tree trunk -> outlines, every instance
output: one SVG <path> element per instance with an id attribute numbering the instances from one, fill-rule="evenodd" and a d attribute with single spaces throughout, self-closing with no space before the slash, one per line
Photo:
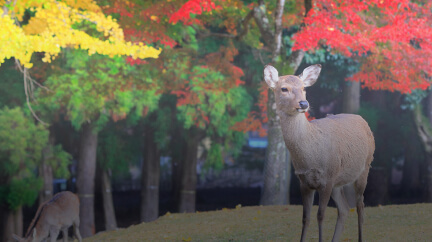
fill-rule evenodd
<path id="1" fill-rule="evenodd" d="M 408 142 L 406 142 L 405 149 L 405 156 L 403 168 L 403 172 L 401 188 L 402 193 L 410 197 L 416 196 L 420 189 L 421 185 L 420 178 L 421 164 L 420 159 L 418 155 L 420 151 L 418 147 L 422 146 L 416 141 L 416 137 L 412 137 L 415 133 L 411 133 L 410 136 L 411 136 Z"/>
<path id="2" fill-rule="evenodd" d="M 43 180 L 43 184 L 40 192 L 39 193 L 39 205 L 40 205 L 46 201 L 50 200 L 53 196 L 53 173 L 52 168 L 48 163 L 47 161 L 52 158 L 53 152 L 54 139 L 52 135 L 50 135 L 49 139 L 49 143 L 43 150 L 43 159 L 42 164 L 38 167 L 39 173 L 39 178 L 40 176 Z"/>
<path id="3" fill-rule="evenodd" d="M 178 204 L 180 203 L 180 198 L 181 170 L 182 163 L 181 159 L 175 156 L 172 156 L 177 158 L 172 160 L 172 171 L 171 192 L 171 197 L 172 197 L 170 206 L 173 211 L 178 212 L 178 208 L 179 208 Z M 180 156 L 183 157 L 185 156 Z"/>
<path id="4" fill-rule="evenodd" d="M 194 135 L 195 132 L 190 132 L 189 140 L 188 138 L 187 142 L 186 155 L 182 161 L 181 168 L 181 179 L 180 183 L 179 199 L 179 213 L 189 212 L 195 212 L 196 192 L 197 175 L 196 168 L 197 164 L 198 146 L 199 139 L 197 135 Z"/>
<path id="5" fill-rule="evenodd" d="M 289 202 L 289 186 L 291 177 L 290 168 L 290 157 L 284 143 L 279 118 L 276 113 L 276 106 L 273 92 L 269 90 L 267 117 L 268 115 L 268 145 L 266 153 L 266 158 L 264 170 L 264 184 L 261 199 L 261 204 L 265 205 L 276 204 L 285 204 Z M 275 9 L 274 31 L 272 31 L 267 18 L 264 1 L 259 1 L 259 6 L 255 7 L 253 16 L 261 32 L 261 36 L 266 44 L 272 51 L 272 64 L 276 66 L 278 70 L 280 70 L 282 75 L 294 74 L 298 67 L 301 63 L 305 53 L 301 50 L 293 52 L 287 60 L 283 61 L 284 58 L 280 56 L 280 51 L 282 47 L 282 19 L 285 0 L 278 0 Z M 312 7 L 312 0 L 305 0 L 305 17 Z"/>
<path id="6" fill-rule="evenodd" d="M 432 153 L 428 153 L 426 154 L 425 165 L 425 179 L 424 194 L 425 202 L 430 203 L 432 203 Z"/>
<path id="7" fill-rule="evenodd" d="M 424 173 L 425 171 L 424 178 L 424 194 L 425 202 L 432 202 L 432 129 L 430 121 L 427 117 L 423 115 L 422 111 L 422 107 L 419 103 L 413 111 L 414 122 L 416 126 L 417 132 L 422 143 L 426 156 L 425 160 Z M 428 105 L 428 109 L 432 108 L 432 106 Z M 430 93 L 428 98 L 432 98 Z"/>
<path id="8" fill-rule="evenodd" d="M 361 87 L 360 82 L 344 82 L 343 90 L 343 94 L 342 113 L 349 113 L 354 114 L 358 113 L 360 106 L 360 97 Z M 356 198 L 354 189 L 345 188 L 344 191 L 350 205 L 356 205 L 355 196 Z M 375 178 L 372 176 L 376 175 L 381 176 L 381 172 L 370 172 L 368 179 L 373 182 L 377 181 L 381 181 L 379 176 Z M 382 188 L 382 184 L 378 182 L 376 185 L 380 187 L 376 189 Z M 381 198 L 381 203 L 385 200 L 385 196 Z M 378 194 L 373 194 L 376 195 Z"/>
<path id="9" fill-rule="evenodd" d="M 103 202 L 104 211 L 105 223 L 105 230 L 107 231 L 114 230 L 118 227 L 117 226 L 115 211 L 113 201 L 111 183 L 110 177 L 107 170 L 106 170 L 102 168 L 100 169 L 101 179 L 101 190 Z"/>
<path id="10" fill-rule="evenodd" d="M 170 148 L 173 158 L 171 162 L 172 166 L 171 167 L 172 171 L 171 190 L 171 202 L 170 206 L 172 211 L 178 212 L 180 201 L 181 180 L 183 161 L 184 157 L 186 157 L 186 150 L 187 145 L 186 143 L 186 139 L 184 139 L 184 134 L 182 133 L 180 128 L 173 128 L 173 137 L 178 137 L 176 143 L 173 138 L 171 141 Z"/>
<path id="11" fill-rule="evenodd" d="M 43 184 L 40 192 L 39 193 L 39 205 L 51 199 L 53 195 L 53 174 L 52 167 L 43 161 L 41 165 L 40 165 L 38 169 L 39 171 L 39 177 L 43 178 Z"/>
<path id="12" fill-rule="evenodd" d="M 342 112 L 345 113 L 351 113 L 355 114 L 358 113 L 360 106 L 360 95 L 361 87 L 360 82 L 345 82 L 344 84 L 343 97 L 343 103 Z"/>
<path id="13" fill-rule="evenodd" d="M 83 238 L 91 236 L 95 233 L 94 202 L 95 171 L 96 167 L 97 140 L 98 136 L 93 127 L 92 124 L 87 123 L 82 125 L 81 134 L 81 142 L 78 161 L 76 185 L 78 194 L 80 199 L 80 231 Z"/>
<path id="14" fill-rule="evenodd" d="M 160 156 L 157 145 L 154 140 L 154 135 L 150 126 L 147 129 L 148 132 L 145 136 L 145 145 L 144 160 L 142 165 L 141 186 L 141 214 L 140 218 L 141 222 L 148 222 L 156 220 L 158 218 L 159 208 L 159 193 L 160 171 Z"/>
<path id="15" fill-rule="evenodd" d="M 367 185 L 364 194 L 364 201 L 367 206 L 375 206 L 385 204 L 388 200 L 388 178 L 386 169 L 382 167 L 372 167 L 369 172 L 367 181 Z M 355 205 L 355 201 L 348 200 L 350 205 L 354 202 Z M 344 193 L 351 190 L 349 189 L 344 189 Z M 354 195 L 354 194 L 346 196 L 348 198 Z"/>
<path id="16" fill-rule="evenodd" d="M 9 211 L 5 213 L 7 214 L 6 223 L 3 232 L 3 241 L 9 242 L 16 241 L 12 238 L 12 234 L 15 234 L 21 237 L 23 236 L 23 218 L 22 207 L 20 206 L 17 211 Z"/>
<path id="17" fill-rule="evenodd" d="M 263 190 L 261 196 L 261 205 L 278 205 L 287 204 L 289 201 L 289 189 L 288 182 L 289 184 L 290 173 L 288 173 L 287 166 L 289 166 L 289 159 L 287 162 L 287 149 L 282 134 L 279 116 L 276 113 L 276 105 L 274 102 L 274 93 L 270 89 L 268 93 L 269 97 L 268 110 L 267 115 L 269 120 L 268 127 L 268 144 L 266 152 L 266 161 L 264 165 L 264 181 Z"/>

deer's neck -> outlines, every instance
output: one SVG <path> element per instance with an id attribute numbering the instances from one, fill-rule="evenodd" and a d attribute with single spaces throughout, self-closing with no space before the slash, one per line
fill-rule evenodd
<path id="1" fill-rule="evenodd" d="M 280 114 L 281 121 L 281 125 L 285 143 L 290 152 L 294 159 L 299 161 L 304 159 L 311 158 L 311 149 L 314 150 L 313 145 L 318 137 L 319 132 L 316 126 L 309 122 L 304 114 L 299 114 L 294 116 L 290 116 L 285 114 Z"/>
<path id="2" fill-rule="evenodd" d="M 285 139 L 291 143 L 292 142 L 296 142 L 296 143 L 304 139 L 310 139 L 310 135 L 313 135 L 314 127 L 307 119 L 305 115 L 304 114 L 300 114 L 293 116 L 282 114 L 281 116 L 280 114 L 282 128 Z"/>

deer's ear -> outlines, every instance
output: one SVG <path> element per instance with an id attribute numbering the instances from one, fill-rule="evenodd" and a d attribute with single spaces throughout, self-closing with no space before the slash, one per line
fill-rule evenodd
<path id="1" fill-rule="evenodd" d="M 304 69 L 303 73 L 299 75 L 299 77 L 303 82 L 305 87 L 312 86 L 317 80 L 321 70 L 321 66 L 320 64 L 316 64 L 308 67 L 305 69 Z"/>
<path id="2" fill-rule="evenodd" d="M 269 87 L 272 89 L 273 89 L 276 87 L 276 83 L 277 83 L 279 79 L 278 75 L 278 71 L 272 66 L 271 65 L 267 65 L 264 69 L 264 79 Z"/>

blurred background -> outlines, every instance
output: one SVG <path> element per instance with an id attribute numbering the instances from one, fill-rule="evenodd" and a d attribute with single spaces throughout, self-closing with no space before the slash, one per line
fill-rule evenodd
<path id="1" fill-rule="evenodd" d="M 81 233 L 85 238 L 97 232 L 154 220 L 165 213 L 205 211 L 244 206 L 282 204 L 301 204 L 298 180 L 291 166 L 291 161 L 282 139 L 279 122 L 273 110 L 274 98 L 263 81 L 263 67 L 272 63 L 279 71 L 279 75 L 298 75 L 310 64 L 322 64 L 322 71 L 317 83 L 306 90 L 311 109 L 307 115 L 309 120 L 323 118 L 328 114 L 355 113 L 366 119 L 375 136 L 376 149 L 365 195 L 365 206 L 432 202 L 432 97 L 430 90 L 432 67 L 430 60 L 432 51 L 432 5 L 427 1 L 388 0 L 380 1 L 294 0 L 280 1 L 229 0 L 105 1 L 53 1 L 0 0 L 0 175 L 0 237 L 7 242 L 13 232 L 22 236 L 40 205 L 58 192 L 68 190 L 78 193 L 81 203 Z"/>

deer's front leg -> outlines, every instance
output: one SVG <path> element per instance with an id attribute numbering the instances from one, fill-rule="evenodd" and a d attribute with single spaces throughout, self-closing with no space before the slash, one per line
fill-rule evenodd
<path id="1" fill-rule="evenodd" d="M 300 183 L 300 187 L 303 205 L 302 229 L 301 240 L 301 242 L 305 242 L 307 229 L 310 223 L 310 214 L 313 203 L 314 197 L 314 193 L 315 191 L 307 186 L 301 182 Z"/>
<path id="2" fill-rule="evenodd" d="M 318 189 L 319 195 L 319 205 L 317 217 L 318 221 L 319 229 L 319 242 L 322 242 L 323 240 L 322 225 L 324 218 L 326 209 L 330 198 L 333 187 L 331 184 L 327 184 L 325 187 L 319 190 Z"/>

